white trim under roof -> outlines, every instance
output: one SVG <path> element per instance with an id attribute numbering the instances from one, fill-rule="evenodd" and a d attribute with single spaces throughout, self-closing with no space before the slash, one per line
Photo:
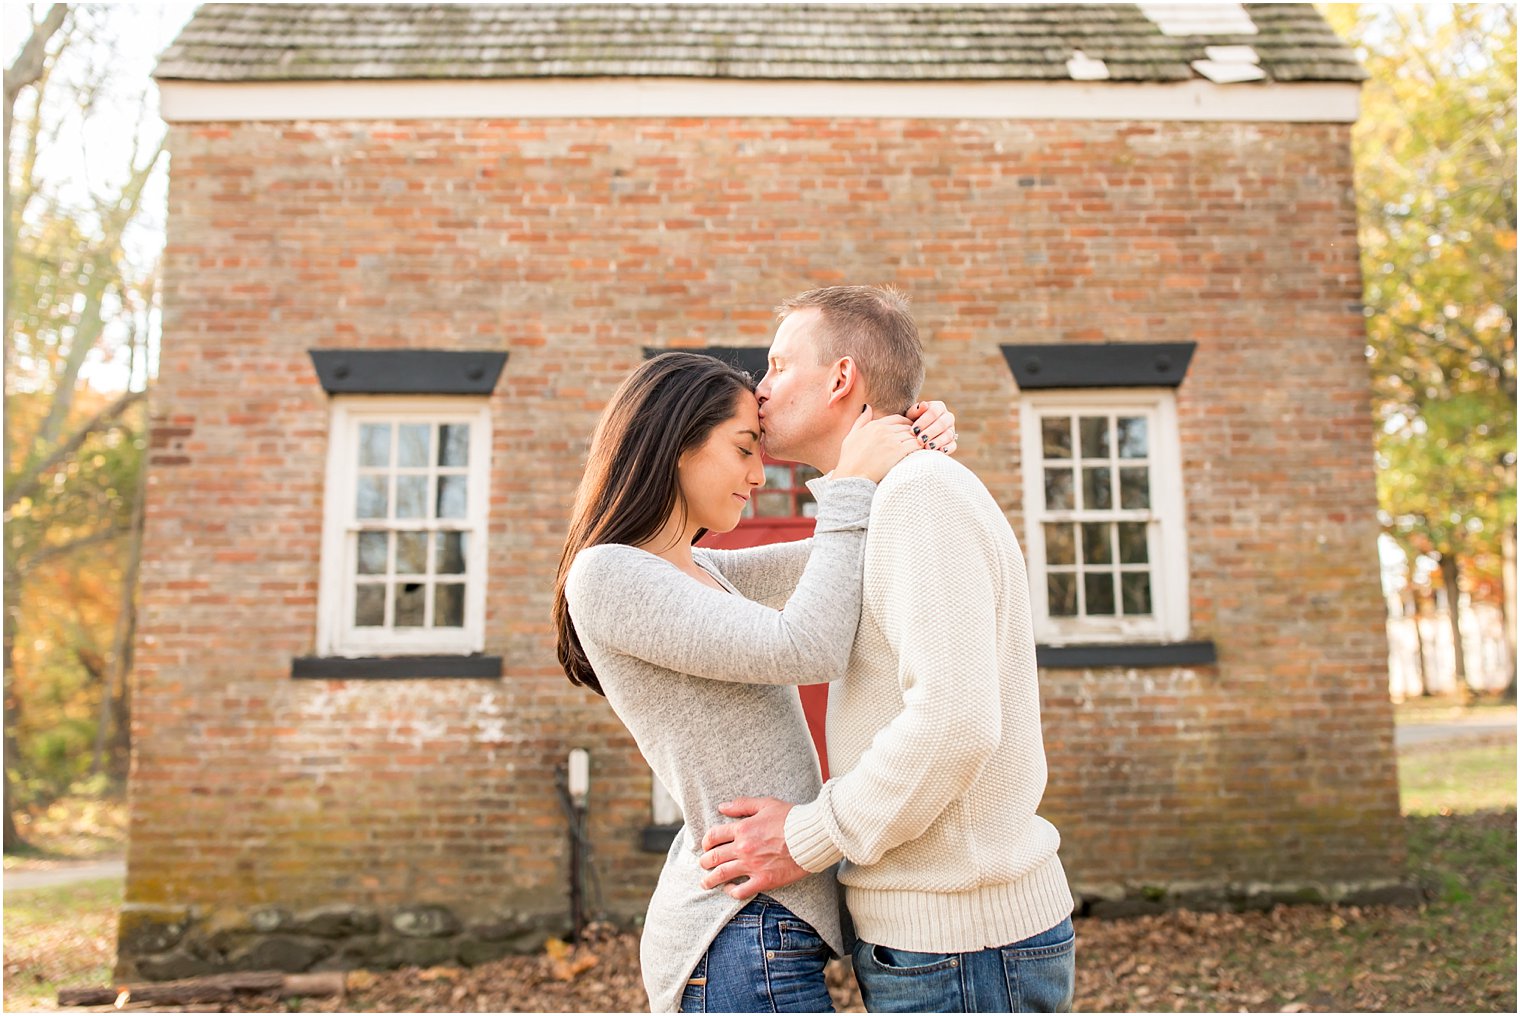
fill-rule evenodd
<path id="1" fill-rule="evenodd" d="M 770 81 L 671 78 L 342 81 L 225 83 L 176 80 L 159 80 L 162 116 L 168 122 L 313 121 L 559 118 L 761 117 L 1253 122 L 1356 122 L 1360 85 L 1346 82 L 1222 84 L 1198 80 L 1171 84 L 1061 81 L 926 81 L 904 82 Z"/>

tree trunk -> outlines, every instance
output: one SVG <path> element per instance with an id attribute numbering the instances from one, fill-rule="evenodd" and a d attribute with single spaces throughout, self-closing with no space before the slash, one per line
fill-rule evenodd
<path id="1" fill-rule="evenodd" d="M 107 665 L 102 712 L 103 719 L 109 704 L 113 735 L 111 742 L 110 762 L 113 775 L 125 775 L 130 752 L 130 679 L 135 641 L 136 609 L 136 595 L 142 555 L 147 491 L 148 457 L 145 450 L 139 466 L 131 525 L 127 540 L 127 558 L 123 571 L 119 609 L 110 658 Z M 143 427 L 143 433 L 147 435 L 148 427 Z"/>
<path id="2" fill-rule="evenodd" d="M 1514 525 L 1507 525 L 1502 532 L 1502 588 L 1501 607 L 1503 614 L 1503 627 L 1507 653 L 1509 679 L 1504 694 L 1505 701 L 1516 701 L 1517 652 L 1515 606 L 1516 590 L 1516 531 Z"/>
<path id="3" fill-rule="evenodd" d="M 1458 691 L 1464 699 L 1471 697 L 1473 690 L 1468 684 L 1464 649 L 1460 626 L 1460 597 L 1459 568 L 1455 553 L 1444 552 L 1440 554 L 1439 564 L 1446 596 L 1454 654 L 1454 676 Z"/>
<path id="4" fill-rule="evenodd" d="M 10 565 L 11 551 L 7 534 L 3 603 L 3 664 L 4 698 L 3 740 L 4 756 L 4 809 L 3 850 L 8 854 L 27 846 L 26 841 L 21 837 L 15 821 L 15 813 L 18 806 L 18 784 L 13 774 L 13 767 L 19 766 L 21 758 L 15 733 L 21 714 L 21 705 L 14 683 L 14 648 L 20 604 L 20 576 Z"/>
<path id="5" fill-rule="evenodd" d="M 1417 673 L 1419 681 L 1421 698 L 1431 695 L 1426 669 L 1424 640 L 1421 625 L 1421 598 L 1412 584 L 1406 588 L 1409 607 L 1408 607 L 1415 634 L 1417 654 Z"/>

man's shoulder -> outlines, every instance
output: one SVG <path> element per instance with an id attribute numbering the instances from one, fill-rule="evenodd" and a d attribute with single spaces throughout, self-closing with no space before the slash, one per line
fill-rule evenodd
<path id="1" fill-rule="evenodd" d="M 914 539 L 923 539 L 925 524 L 932 525 L 932 533 L 953 533 L 962 541 L 976 534 L 996 542 L 1013 535 L 1004 510 L 978 476 L 968 467 L 939 452 L 921 451 L 910 455 L 890 471 L 879 486 L 872 508 L 870 546 L 879 552 L 895 544 L 900 534 L 912 533 Z"/>
<path id="2" fill-rule="evenodd" d="M 876 503 L 887 503 L 926 494 L 945 497 L 958 495 L 973 499 L 991 496 L 985 486 L 972 470 L 949 456 L 938 452 L 924 450 L 909 455 L 889 471 L 877 487 Z"/>

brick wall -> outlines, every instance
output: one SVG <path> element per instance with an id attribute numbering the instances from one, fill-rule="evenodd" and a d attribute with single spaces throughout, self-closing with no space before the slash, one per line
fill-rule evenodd
<path id="1" fill-rule="evenodd" d="M 498 121 L 174 125 L 161 375 L 157 385 L 136 693 L 128 904 L 150 930 L 252 910 L 353 904 L 384 914 L 423 903 L 449 906 L 467 922 L 563 913 L 565 848 L 552 771 L 577 744 L 593 749 L 592 834 L 605 907 L 625 917 L 639 912 L 660 861 L 635 847 L 648 814 L 649 776 L 605 703 L 567 684 L 556 667 L 547 617 L 563 524 L 596 412 L 648 346 L 767 345 L 777 299 L 821 284 L 889 281 L 910 290 L 927 345 L 929 392 L 957 409 L 963 460 L 980 474 L 1021 531 L 1017 395 L 1000 342 L 1188 341 L 1199 345 L 1179 398 L 1195 637 L 1217 641 L 1217 667 L 1043 672 L 1051 779 L 1045 811 L 1064 832 L 1063 855 L 1078 889 L 1105 896 L 1163 887 L 1363 883 L 1396 873 L 1401 851 L 1376 565 L 1374 497 L 1348 135 L 1346 126 L 863 120 Z M 313 652 L 328 404 L 305 351 L 318 347 L 509 349 L 496 395 L 486 649 L 506 659 L 502 680 L 292 681 L 290 659 Z M 227 960 L 226 943 L 181 948 L 178 972 Z M 123 937 L 123 965 L 150 950 Z"/>

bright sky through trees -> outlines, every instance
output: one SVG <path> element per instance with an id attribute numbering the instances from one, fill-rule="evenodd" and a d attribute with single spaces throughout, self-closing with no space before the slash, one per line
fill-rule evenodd
<path id="1" fill-rule="evenodd" d="M 158 113 L 158 94 L 150 76 L 158 55 L 169 45 L 197 7 L 197 3 L 122 3 L 91 4 L 77 13 L 88 34 L 60 66 L 58 73 L 72 81 L 95 79 L 101 84 L 90 114 L 69 107 L 74 89 L 51 88 L 49 120 L 59 126 L 57 136 L 39 149 L 37 175 L 70 206 L 89 207 L 89 195 L 116 188 L 128 177 L 135 138 L 140 153 L 150 153 L 165 131 Z M 168 159 L 163 160 L 146 190 L 141 213 L 124 240 L 128 257 L 141 268 L 152 265 L 164 245 Z M 41 20 L 50 4 L 5 4 L 0 7 L 0 24 L 7 67 L 29 38 L 33 19 Z M 106 353 L 122 353 L 120 345 L 105 344 L 80 373 L 100 390 L 117 391 L 127 388 L 125 359 Z M 30 97 L 23 92 L 18 117 Z"/>

